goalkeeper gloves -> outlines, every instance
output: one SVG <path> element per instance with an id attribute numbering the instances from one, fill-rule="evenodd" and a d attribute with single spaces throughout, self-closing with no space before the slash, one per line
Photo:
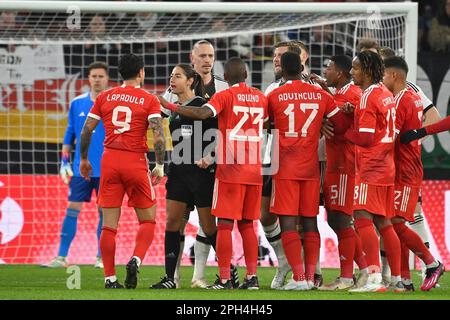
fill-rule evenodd
<path id="1" fill-rule="evenodd" d="M 60 175 L 65 184 L 68 184 L 69 182 L 69 177 L 71 177 L 73 176 L 73 172 L 70 164 L 69 161 L 70 155 L 69 157 L 69 152 L 65 151 L 63 151 L 61 156 L 61 160 Z"/>
<path id="2" fill-rule="evenodd" d="M 421 129 L 410 130 L 406 132 L 400 136 L 400 142 L 404 144 L 407 144 L 415 140 L 420 139 L 426 136 L 427 134 L 427 132 L 425 128 L 419 128 Z"/>

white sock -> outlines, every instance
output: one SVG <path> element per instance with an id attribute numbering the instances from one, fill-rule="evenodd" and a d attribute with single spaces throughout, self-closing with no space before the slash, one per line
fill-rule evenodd
<path id="1" fill-rule="evenodd" d="M 278 222 L 268 226 L 263 226 L 263 228 L 265 235 L 273 249 L 276 255 L 278 263 L 278 268 L 284 268 L 288 267 L 288 263 L 285 254 L 281 239 L 281 230 L 280 226 Z M 273 241 L 270 240 L 274 238 L 278 238 L 277 240 Z"/>
<path id="2" fill-rule="evenodd" d="M 353 278 L 346 278 L 340 277 L 340 279 L 343 283 L 348 284 L 353 283 Z"/>
<path id="3" fill-rule="evenodd" d="M 198 241 L 195 241 L 194 248 L 195 256 L 195 260 L 194 271 L 192 281 L 204 279 L 205 277 L 205 270 L 211 246 L 210 244 L 206 244 L 202 242 Z"/>
<path id="4" fill-rule="evenodd" d="M 320 264 L 320 254 L 319 252 L 319 257 L 317 263 L 315 267 L 315 274 L 321 275 L 322 274 Z"/>
<path id="5" fill-rule="evenodd" d="M 274 224 L 267 226 L 263 226 L 263 228 L 266 238 L 270 239 L 278 236 L 281 235 L 281 230 L 280 226 L 278 222 L 275 222 Z"/>
<path id="6" fill-rule="evenodd" d="M 286 257 L 281 239 L 278 239 L 278 240 L 270 242 L 270 244 L 274 250 L 275 253 L 277 257 L 278 264 L 278 268 L 281 269 L 286 268 L 290 268 Z"/>
<path id="7" fill-rule="evenodd" d="M 137 263 L 137 265 L 139 268 L 141 264 L 141 260 L 138 256 L 134 256 L 131 258 L 135 258 Z"/>
<path id="8" fill-rule="evenodd" d="M 426 268 L 433 268 L 438 267 L 439 263 L 435 260 L 434 262 L 428 265 L 426 265 Z"/>
<path id="9" fill-rule="evenodd" d="M 397 282 L 401 281 L 401 276 L 399 275 L 397 276 L 391 276 L 391 283 L 392 283 L 396 284 Z"/>
<path id="10" fill-rule="evenodd" d="M 105 284 L 108 279 L 110 282 L 114 282 L 118 280 L 117 279 L 116 275 L 111 276 L 105 277 Z"/>
<path id="11" fill-rule="evenodd" d="M 360 270 L 360 273 L 363 274 L 368 274 L 368 268 L 367 267 L 365 268 Z"/>
<path id="12" fill-rule="evenodd" d="M 382 275 L 383 279 L 389 279 L 391 276 L 391 272 L 390 267 L 388 262 L 387 257 L 383 256 L 381 257 L 382 271 Z"/>
<path id="13" fill-rule="evenodd" d="M 402 278 L 402 280 L 403 284 L 408 285 L 412 284 L 412 283 L 411 279 Z"/>
<path id="14" fill-rule="evenodd" d="M 255 274 L 251 275 L 246 275 L 246 279 L 249 280 L 253 277 L 254 277 L 257 275 Z"/>
<path id="15" fill-rule="evenodd" d="M 425 223 L 424 218 L 422 214 L 422 212 L 419 212 L 414 214 L 414 222 L 409 222 L 407 223 L 408 227 L 409 227 L 418 234 L 424 243 L 430 242 L 429 241 L 429 235 L 425 227 Z"/>
<path id="16" fill-rule="evenodd" d="M 185 241 L 183 240 L 181 241 L 180 242 L 180 249 L 177 262 L 176 269 L 175 267 L 174 279 L 180 280 L 181 275 L 180 274 L 180 270 L 182 255 L 183 257 L 184 247 Z"/>

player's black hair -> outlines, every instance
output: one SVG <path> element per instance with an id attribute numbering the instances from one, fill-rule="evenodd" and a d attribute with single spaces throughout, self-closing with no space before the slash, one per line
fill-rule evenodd
<path id="1" fill-rule="evenodd" d="M 144 66 L 144 63 L 143 58 L 133 54 L 124 54 L 120 59 L 119 63 L 118 70 L 123 79 L 123 80 L 127 80 L 134 79 L 138 76 L 140 71 Z"/>
<path id="2" fill-rule="evenodd" d="M 381 47 L 379 51 L 380 54 L 383 59 L 396 56 L 396 54 L 394 50 L 392 48 L 388 47 L 384 46 L 386 47 Z"/>
<path id="3" fill-rule="evenodd" d="M 246 66 L 244 61 L 238 57 L 233 57 L 226 61 L 224 68 L 224 72 L 226 76 L 227 81 L 232 84 L 240 83 L 241 82 L 245 82 L 245 80 L 247 76 Z"/>
<path id="4" fill-rule="evenodd" d="M 188 80 L 193 78 L 194 80 L 190 88 L 194 91 L 196 96 L 204 97 L 205 91 L 205 89 L 203 81 L 201 76 L 194 69 L 191 65 L 187 64 L 179 64 L 175 66 L 183 69 L 184 73 Z"/>
<path id="5" fill-rule="evenodd" d="M 299 76 L 303 70 L 303 68 L 299 55 L 293 52 L 286 51 L 281 57 L 280 63 L 282 71 L 283 76 L 292 77 Z"/>
<path id="6" fill-rule="evenodd" d="M 88 75 L 90 74 L 91 70 L 96 69 L 104 69 L 108 75 L 108 64 L 104 62 L 100 61 L 93 61 L 88 67 Z"/>
<path id="7" fill-rule="evenodd" d="M 357 53 L 357 57 L 361 65 L 363 73 L 368 74 L 372 80 L 372 83 L 378 83 L 382 81 L 384 74 L 384 64 L 379 54 L 367 50 Z"/>
<path id="8" fill-rule="evenodd" d="M 402 70 L 407 74 L 408 72 L 408 66 L 405 60 L 401 57 L 397 56 L 393 56 L 393 57 L 386 58 L 384 61 L 385 68 L 396 68 Z"/>
<path id="9" fill-rule="evenodd" d="M 350 71 L 352 67 L 352 61 L 351 57 L 344 55 L 335 55 L 330 58 L 330 60 L 334 62 L 335 67 L 340 71 L 342 71 L 344 75 L 348 78 L 351 78 Z"/>

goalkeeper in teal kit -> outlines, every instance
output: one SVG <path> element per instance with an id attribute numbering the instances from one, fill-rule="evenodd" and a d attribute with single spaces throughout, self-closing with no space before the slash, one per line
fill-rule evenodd
<path id="1" fill-rule="evenodd" d="M 79 170 L 80 158 L 80 149 L 79 144 L 81 132 L 85 121 L 90 109 L 93 105 L 98 94 L 107 88 L 109 79 L 108 74 L 108 68 L 106 64 L 102 62 L 95 62 L 88 66 L 88 75 L 90 91 L 78 96 L 72 100 L 69 111 L 68 120 L 68 124 L 64 138 L 61 159 L 60 175 L 65 184 L 69 184 L 68 201 L 69 201 L 62 227 L 58 254 L 52 261 L 42 266 L 53 268 L 68 266 L 67 257 L 71 243 L 75 236 L 77 229 L 77 220 L 84 202 L 90 202 L 92 194 L 95 188 L 97 196 L 99 191 L 100 169 L 100 163 L 103 152 L 103 144 L 105 136 L 105 132 L 102 122 L 98 125 L 93 133 L 89 151 L 89 160 L 92 166 L 92 172 L 91 179 L 88 181 L 81 177 Z M 98 206 L 99 220 L 97 231 L 97 240 L 99 240 L 102 226 L 102 210 Z M 95 265 L 96 268 L 103 268 L 103 264 L 100 256 L 100 250 L 97 248 L 97 255 Z M 75 154 L 72 166 L 70 163 L 70 150 L 75 141 Z"/>

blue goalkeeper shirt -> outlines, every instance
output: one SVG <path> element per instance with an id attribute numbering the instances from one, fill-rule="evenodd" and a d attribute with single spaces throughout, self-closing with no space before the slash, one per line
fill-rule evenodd
<path id="1" fill-rule="evenodd" d="M 76 139 L 75 154 L 72 171 L 73 169 L 74 176 L 80 176 L 79 168 L 80 162 L 80 148 L 79 143 L 83 126 L 88 114 L 94 103 L 91 99 L 90 92 L 88 92 L 74 98 L 71 103 L 68 116 L 68 125 L 64 137 L 63 144 L 73 145 Z M 88 154 L 88 158 L 91 164 L 93 173 L 92 177 L 100 177 L 100 165 L 104 147 L 103 146 L 105 135 L 105 130 L 101 120 L 93 132 Z"/>

